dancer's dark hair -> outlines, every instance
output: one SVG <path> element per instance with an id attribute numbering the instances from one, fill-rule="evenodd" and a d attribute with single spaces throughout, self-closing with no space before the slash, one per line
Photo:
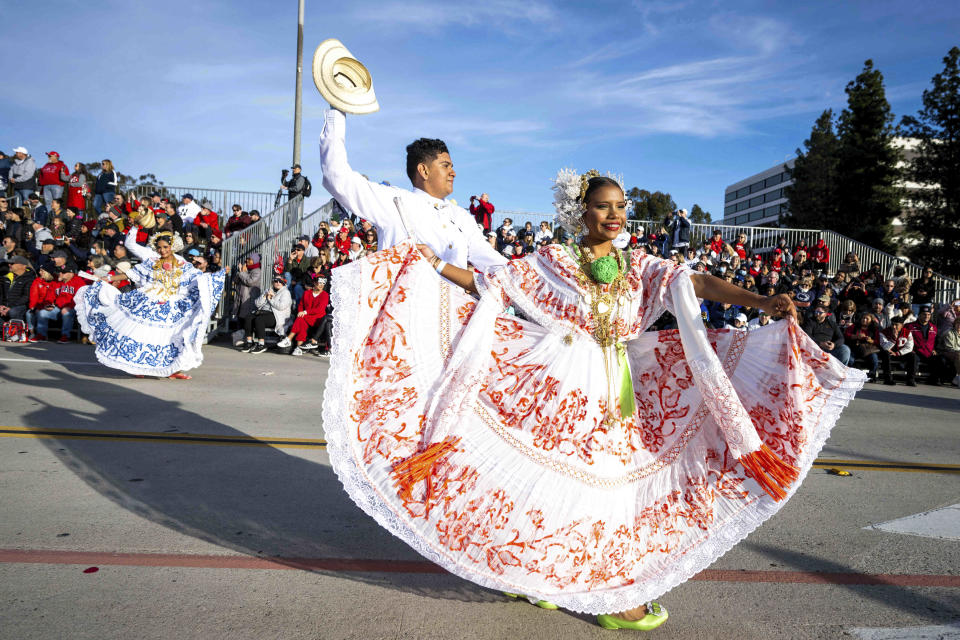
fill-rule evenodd
<path id="1" fill-rule="evenodd" d="M 418 174 L 417 168 L 420 163 L 428 164 L 443 153 L 449 153 L 447 146 L 442 140 L 437 139 L 419 138 L 406 147 L 407 154 L 406 171 L 409 178 L 413 183 Z"/>
<path id="2" fill-rule="evenodd" d="M 589 201 L 593 193 L 603 187 L 612 186 L 623 192 L 623 189 L 617 181 L 611 178 L 603 176 L 597 176 L 589 179 L 582 198 L 582 203 L 585 204 Z"/>

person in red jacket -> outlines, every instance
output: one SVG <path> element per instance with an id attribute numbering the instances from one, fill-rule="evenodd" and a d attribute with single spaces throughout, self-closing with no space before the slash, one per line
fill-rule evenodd
<path id="1" fill-rule="evenodd" d="M 312 342 L 307 342 L 308 332 L 326 315 L 326 311 L 329 301 L 329 294 L 325 291 L 326 279 L 313 272 L 308 272 L 306 277 L 311 287 L 303 295 L 298 306 L 298 312 L 290 331 L 277 345 L 278 348 L 286 348 L 294 345 L 291 355 L 302 355 L 305 350 L 315 349 L 319 346 L 315 338 Z"/>
<path id="2" fill-rule="evenodd" d="M 70 341 L 70 336 L 73 330 L 76 318 L 75 303 L 74 299 L 77 291 L 88 284 L 86 280 L 77 275 L 77 266 L 68 260 L 60 269 L 59 279 L 60 285 L 55 303 L 62 318 L 61 334 L 58 343 L 66 343 Z"/>
<path id="3" fill-rule="evenodd" d="M 827 270 L 830 256 L 829 247 L 827 247 L 824 238 L 819 238 L 814 247 L 810 248 L 809 253 L 809 257 L 817 269 L 822 270 Z"/>
<path id="4" fill-rule="evenodd" d="M 335 246 L 340 253 L 349 253 L 351 246 L 351 241 L 349 229 L 345 226 L 341 226 L 335 240 Z"/>
<path id="5" fill-rule="evenodd" d="M 59 311 L 56 305 L 56 300 L 59 293 L 60 283 L 56 276 L 59 271 L 51 261 L 38 268 L 38 277 L 33 280 L 30 290 L 27 314 L 27 322 L 31 332 L 30 342 L 42 342 L 47 340 L 48 323 L 59 316 Z"/>
<path id="6" fill-rule="evenodd" d="M 483 192 L 478 199 L 477 196 L 471 196 L 470 201 L 470 212 L 474 217 L 477 223 L 482 226 L 485 233 L 491 231 L 492 221 L 492 215 L 495 209 L 493 204 L 489 202 L 489 195 Z"/>
<path id="7" fill-rule="evenodd" d="M 197 233 L 209 240 L 214 237 L 222 239 L 222 232 L 219 226 L 219 216 L 213 209 L 213 205 L 207 201 L 204 201 L 201 206 L 201 212 L 197 214 L 193 221 L 193 225 Z"/>
<path id="8" fill-rule="evenodd" d="M 39 182 L 46 207 L 50 208 L 52 200 L 62 198 L 64 192 L 64 188 L 70 178 L 70 173 L 68 167 L 60 159 L 58 152 L 51 150 L 48 154 L 48 162 L 40 168 Z"/>
<path id="9" fill-rule="evenodd" d="M 232 210 L 233 212 L 230 218 L 226 221 L 224 229 L 227 237 L 234 233 L 244 229 L 252 224 L 252 221 L 250 217 L 246 212 L 242 211 L 242 207 L 238 204 L 234 204 Z"/>
<path id="10" fill-rule="evenodd" d="M 937 326 L 932 321 L 932 310 L 930 305 L 921 305 L 918 316 L 916 321 L 906 325 L 905 329 L 913 338 L 914 348 L 919 364 L 925 364 L 929 372 L 927 383 L 937 385 L 950 378 L 946 372 L 946 364 L 943 357 L 937 352 L 936 347 L 938 331 Z"/>

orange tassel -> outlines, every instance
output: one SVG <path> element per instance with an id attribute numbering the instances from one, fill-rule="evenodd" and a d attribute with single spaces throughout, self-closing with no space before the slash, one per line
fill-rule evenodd
<path id="1" fill-rule="evenodd" d="M 432 444 L 422 451 L 394 464 L 391 473 L 394 479 L 394 485 L 398 490 L 398 496 L 408 502 L 413 500 L 413 488 L 422 481 L 428 480 L 425 504 L 431 504 L 432 488 L 429 478 L 434 475 L 435 468 L 448 456 L 456 451 L 460 438 L 453 439 L 447 438 L 441 442 Z"/>
<path id="2" fill-rule="evenodd" d="M 786 489 L 799 478 L 799 470 L 793 466 L 785 462 L 766 445 L 762 445 L 760 449 L 741 456 L 739 460 L 747 475 L 752 478 L 776 501 L 782 501 L 786 496 Z"/>

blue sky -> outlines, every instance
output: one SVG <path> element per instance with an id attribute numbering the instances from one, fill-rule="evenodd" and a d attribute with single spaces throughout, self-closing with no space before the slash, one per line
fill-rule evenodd
<path id="1" fill-rule="evenodd" d="M 499 209 L 551 211 L 551 179 L 561 166 L 623 173 L 627 186 L 671 192 L 681 207 L 697 203 L 719 218 L 725 186 L 784 160 L 801 144 L 821 110 L 845 106 L 844 88 L 870 57 L 884 74 L 888 98 L 897 117 L 917 110 L 922 92 L 951 46 L 960 45 L 960 4 L 953 2 L 723 2 L 607 1 L 576 3 L 543 0 L 463 2 L 434 0 L 306 2 L 302 165 L 316 186 L 313 201 L 321 204 L 317 144 L 325 105 L 308 72 L 314 48 L 326 37 L 338 37 L 372 72 L 381 112 L 349 118 L 347 144 L 352 166 L 370 176 L 408 187 L 403 168 L 405 144 L 420 135 L 446 139 L 458 173 L 454 196 L 464 205 L 471 194 L 487 191 Z M 123 173 L 154 172 L 168 184 L 274 191 L 280 169 L 291 163 L 297 3 L 203 0 L 158 2 L 47 0 L 39 12 L 34 3 L 2 1 L 4 24 L 18 26 L 0 45 L 6 64 L 0 110 L 0 149 L 23 145 L 36 157 L 53 148 L 69 163 L 110 157 Z"/>

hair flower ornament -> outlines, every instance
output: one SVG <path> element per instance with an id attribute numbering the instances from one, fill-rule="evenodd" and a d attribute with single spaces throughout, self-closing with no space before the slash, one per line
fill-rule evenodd
<path id="1" fill-rule="evenodd" d="M 582 235 L 583 231 L 582 215 L 584 211 L 583 204 L 583 199 L 591 178 L 604 176 L 599 171 L 592 169 L 583 174 L 579 174 L 574 168 L 563 168 L 558 171 L 552 187 L 554 194 L 554 205 L 556 212 L 556 222 L 568 232 L 577 235 Z M 623 190 L 623 176 L 607 172 L 605 177 L 615 180 Z M 632 202 L 628 201 L 628 210 L 632 208 Z"/>

